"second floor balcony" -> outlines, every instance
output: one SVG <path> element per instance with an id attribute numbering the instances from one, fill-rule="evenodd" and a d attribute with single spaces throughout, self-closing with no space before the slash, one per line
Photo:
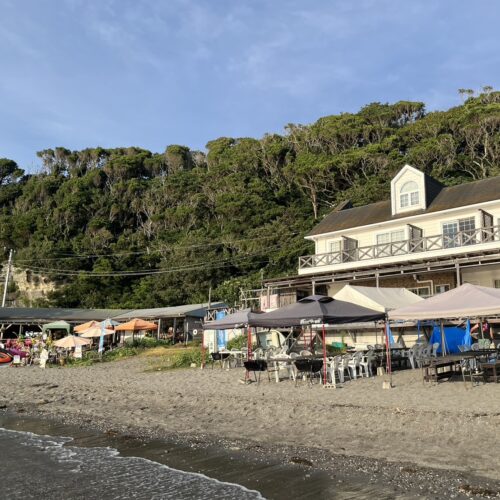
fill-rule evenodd
<path id="1" fill-rule="evenodd" d="M 322 272 L 363 267 L 374 265 L 396 263 L 427 258 L 445 256 L 462 255 L 472 250 L 481 250 L 500 249 L 500 225 L 475 229 L 470 229 L 459 231 L 448 231 L 438 235 L 414 237 L 410 239 L 361 247 L 356 247 L 356 240 L 346 239 L 346 244 L 340 251 L 303 256 L 299 258 L 299 274 L 309 274 L 313 272 Z"/>

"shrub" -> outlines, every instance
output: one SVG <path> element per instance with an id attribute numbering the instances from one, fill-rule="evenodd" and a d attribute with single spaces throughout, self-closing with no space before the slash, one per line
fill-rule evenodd
<path id="1" fill-rule="evenodd" d="M 233 349 L 233 348 L 237 349 L 241 349 L 242 348 L 247 347 L 248 339 L 246 335 L 241 335 L 233 338 L 227 342 L 227 344 L 226 348 L 229 350 Z"/>

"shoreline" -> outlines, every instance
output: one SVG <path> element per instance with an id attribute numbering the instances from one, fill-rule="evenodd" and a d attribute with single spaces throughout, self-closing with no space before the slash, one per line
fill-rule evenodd
<path id="1" fill-rule="evenodd" d="M 48 416 L 31 408 L 25 408 L 20 412 L 3 408 L 0 412 L 0 426 L 9 429 L 73 438 L 69 446 L 98 447 L 104 446 L 115 448 L 124 457 L 138 457 L 153 461 L 180 471 L 199 474 L 218 481 L 240 485 L 249 490 L 258 491 L 266 499 L 312 498 L 316 499 L 339 498 L 351 498 L 370 499 L 375 496 L 388 499 L 419 498 L 500 498 L 500 482 L 489 481 L 482 477 L 451 470 L 420 467 L 410 463 L 399 464 L 356 456 L 333 455 L 326 450 L 316 448 L 260 445 L 243 441 L 222 439 L 216 441 L 204 435 L 152 435 L 149 429 L 116 426 L 100 421 L 90 424 L 87 418 L 77 418 L 71 424 L 67 419 L 74 419 L 75 415 Z"/>
<path id="2" fill-rule="evenodd" d="M 406 434 L 408 441 L 399 444 L 410 447 L 413 431 L 432 433 L 437 419 L 447 419 L 451 437 L 461 430 L 453 427 L 455 420 L 438 408 L 423 408 L 428 427 L 411 429 L 421 418 L 402 404 L 376 410 L 361 399 L 358 405 L 349 400 L 358 389 L 362 398 L 364 390 L 372 391 L 373 380 L 357 381 L 347 389 L 326 391 L 318 387 L 288 387 L 287 382 L 245 386 L 238 384 L 239 370 L 223 371 L 178 370 L 174 372 L 145 372 L 147 360 L 135 359 L 109 363 L 89 368 L 52 368 L 44 371 L 36 368 L 4 370 L 8 382 L 17 384 L 19 394 L 15 402 L 0 395 L 1 414 L 15 419 L 34 418 L 56 426 L 63 425 L 99 434 L 104 438 L 138 454 L 144 448 L 156 450 L 151 459 L 179 470 L 201 473 L 218 480 L 232 482 L 259 491 L 267 498 L 290 498 L 290 488 L 283 488 L 284 480 L 303 493 L 293 498 L 308 498 L 308 493 L 314 492 L 314 498 L 347 498 L 349 494 L 367 498 L 435 498 L 453 495 L 457 498 L 489 498 L 500 495 L 500 480 L 470 467 L 465 456 L 462 471 L 450 460 L 450 467 L 443 467 L 429 462 L 429 467 L 398 457 L 397 443 Z M 334 423 L 339 413 L 352 419 L 358 414 L 372 423 L 375 430 L 360 429 L 356 421 L 342 420 L 325 430 L 308 418 L 318 409 L 311 405 L 320 403 L 329 398 L 328 407 Z M 467 413 L 465 422 L 482 430 L 488 440 L 491 436 L 485 431 L 492 425 L 496 433 L 499 414 L 494 407 L 489 415 L 480 406 L 472 413 Z M 394 439 L 394 453 L 383 458 L 380 452 L 369 448 L 364 456 L 358 452 L 358 444 L 347 435 L 351 425 L 364 442 L 382 447 L 386 439 Z M 138 394 L 131 385 L 105 382 L 117 372 L 142 379 L 135 382 L 143 391 Z M 405 433 L 395 432 L 388 428 L 386 437 L 374 432 L 379 424 L 384 428 L 391 426 L 390 417 L 404 420 Z M 283 411 L 270 425 L 263 423 L 268 417 L 258 406 L 268 408 L 279 394 L 286 397 L 270 409 Z M 463 445 L 470 446 L 470 442 L 456 444 L 448 439 L 443 441 L 444 452 L 456 454 Z M 403 385 L 410 374 L 396 378 L 396 384 Z M 457 389 L 443 384 L 433 389 L 448 391 Z M 467 395 L 484 397 L 480 391 L 467 391 Z M 172 382 L 185 382 L 182 391 Z M 396 397 L 384 391 L 384 400 Z M 252 418 L 252 410 L 259 412 L 259 419 Z M 221 385 L 226 389 L 227 395 L 218 393 Z M 383 414 L 388 422 L 380 421 L 377 414 Z M 196 397 L 196 390 L 204 394 L 202 399 Z M 423 448 L 418 461 L 426 458 Z M 305 405 L 297 406 L 297 401 L 304 401 Z M 471 441 L 478 443 L 472 432 Z M 159 379 L 164 384 L 156 388 Z M 141 443 L 132 448 L 129 443 Z"/>

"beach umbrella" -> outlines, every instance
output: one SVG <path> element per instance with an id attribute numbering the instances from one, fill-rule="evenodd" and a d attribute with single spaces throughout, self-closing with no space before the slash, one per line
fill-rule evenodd
<path id="1" fill-rule="evenodd" d="M 157 324 L 155 323 L 136 318 L 135 318 L 125 323 L 120 324 L 114 329 L 117 331 L 134 331 L 153 330 L 157 330 Z"/>
<path id="2" fill-rule="evenodd" d="M 82 333 L 86 331 L 90 328 L 99 326 L 100 325 L 98 321 L 96 321 L 92 320 L 74 327 L 74 332 L 78 333 Z"/>
<path id="3" fill-rule="evenodd" d="M 73 348 L 77 346 L 89 345 L 92 341 L 85 338 L 78 337 L 73 335 L 69 335 L 59 340 L 54 342 L 54 346 L 68 349 Z"/>
<path id="4" fill-rule="evenodd" d="M 88 329 L 81 333 L 80 336 L 82 338 L 97 338 L 102 336 L 111 335 L 115 333 L 114 330 L 103 328 L 100 324 L 99 326 L 95 326 Z"/>

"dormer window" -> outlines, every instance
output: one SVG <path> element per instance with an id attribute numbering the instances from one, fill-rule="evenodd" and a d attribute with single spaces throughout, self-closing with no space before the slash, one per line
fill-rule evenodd
<path id="1" fill-rule="evenodd" d="M 418 185 L 415 181 L 410 181 L 403 184 L 400 191 L 400 208 L 406 208 L 416 206 L 418 206 L 420 202 L 419 195 L 419 190 Z"/>

